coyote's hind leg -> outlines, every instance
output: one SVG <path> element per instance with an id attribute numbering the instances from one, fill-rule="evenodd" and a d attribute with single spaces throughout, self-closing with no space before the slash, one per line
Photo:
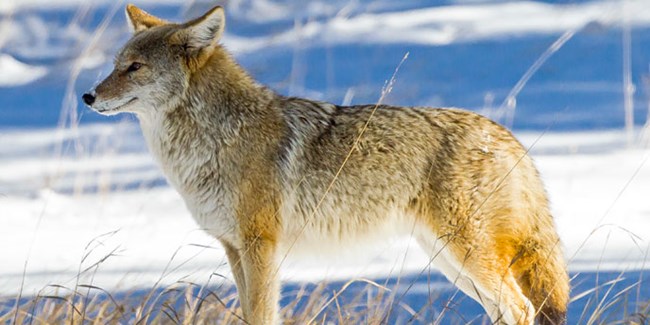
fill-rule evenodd
<path id="1" fill-rule="evenodd" d="M 535 313 L 531 303 L 524 295 L 516 280 L 509 269 L 507 263 L 500 263 L 498 257 L 488 249 L 478 250 L 472 250 L 457 242 L 459 238 L 438 237 L 431 231 L 423 231 L 417 237 L 419 244 L 431 257 L 434 265 L 440 269 L 447 279 L 453 283 L 462 291 L 483 306 L 494 324 L 533 324 Z"/>

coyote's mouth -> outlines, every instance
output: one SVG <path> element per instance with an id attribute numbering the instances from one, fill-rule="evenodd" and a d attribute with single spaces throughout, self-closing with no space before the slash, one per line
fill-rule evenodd
<path id="1" fill-rule="evenodd" d="M 113 107 L 106 108 L 98 107 L 94 109 L 99 113 L 104 114 L 112 113 L 116 113 L 121 109 L 133 103 L 138 100 L 138 97 L 133 97 L 124 103 Z"/>

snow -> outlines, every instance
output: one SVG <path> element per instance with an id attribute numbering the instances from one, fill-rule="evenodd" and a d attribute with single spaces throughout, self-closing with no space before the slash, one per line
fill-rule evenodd
<path id="1" fill-rule="evenodd" d="M 73 286 L 77 279 L 77 273 L 110 254 L 115 254 L 80 277 L 105 289 L 143 287 L 183 280 L 203 282 L 214 272 L 228 276 L 229 272 L 223 250 L 218 243 L 199 229 L 185 208 L 180 196 L 167 185 L 110 191 L 110 185 L 139 181 L 145 183 L 160 179 L 162 175 L 146 152 L 136 126 L 89 125 L 76 131 L 43 130 L 6 132 L 0 135 L 0 142 L 17 144 L 3 147 L 0 162 L 0 205 L 3 210 L 3 225 L 0 246 L 12 248 L 4 251 L 0 280 L 0 291 L 9 294 L 17 292 L 23 280 L 25 292 L 34 293 L 49 284 Z M 624 149 L 625 134 L 620 131 L 574 133 L 523 133 L 518 136 L 529 146 L 537 140 L 531 151 L 547 187 L 560 234 L 573 270 L 629 270 L 650 266 L 646 261 L 650 240 L 650 202 L 646 199 L 650 186 L 650 149 Z M 283 267 L 283 278 L 290 281 L 330 280 L 357 277 L 378 277 L 418 271 L 427 266 L 428 258 L 410 239 L 394 239 L 344 258 L 314 258 L 290 262 Z M 129 146 L 106 144 L 111 149 L 75 159 L 52 149 L 63 140 L 90 143 L 97 138 L 119 138 Z M 80 183 L 97 189 L 92 191 L 81 191 Z"/>
<path id="2" fill-rule="evenodd" d="M 353 9 L 354 5 L 329 4 L 325 2 L 313 2 L 303 5 L 291 5 L 270 1 L 234 1 L 226 6 L 227 16 L 260 24 L 272 22 L 296 22 L 300 28 L 294 28 L 293 23 L 284 29 L 272 28 L 277 31 L 271 36 L 243 36 L 232 33 L 230 29 L 226 31 L 225 43 L 234 53 L 247 53 L 264 50 L 271 46 L 290 46 L 299 40 L 303 46 L 347 44 L 416 44 L 438 46 L 455 43 L 536 34 L 560 34 L 566 31 L 598 26 L 620 26 L 625 16 L 621 2 L 607 0 L 570 4 L 551 4 L 531 1 L 484 3 L 466 3 L 435 7 L 373 13 L 372 9 L 382 8 L 381 4 L 358 13 L 362 8 Z M 18 24 L 35 36 L 41 46 L 50 38 L 69 38 L 78 37 L 81 42 L 88 39 L 87 31 L 75 31 L 75 23 L 68 26 L 47 26 L 36 17 L 29 16 L 25 21 L 2 20 L 8 33 L 0 41 L 0 46 L 9 39 L 18 44 L 24 45 L 23 30 L 13 25 Z M 81 0 L 47 1 L 43 0 L 13 1 L 4 0 L 0 5 L 0 13 L 37 8 L 73 8 L 81 4 Z M 650 26 L 650 13 L 644 1 L 628 1 L 626 9 L 629 24 L 634 27 Z M 29 50 L 24 46 L 13 49 L 24 56 L 44 56 L 46 52 L 42 47 Z M 156 4 L 181 5 L 183 1 L 167 0 Z M 70 48 L 64 47 L 58 49 L 63 57 L 69 55 Z M 151 5 L 154 1 L 135 1 L 137 5 Z M 93 2 L 95 6 L 104 5 L 111 2 L 102 0 Z M 125 30 L 124 26 L 110 25 L 111 29 Z M 310 19 L 326 15 L 328 19 Z M 180 17 L 164 17 L 174 20 Z M 100 53 L 95 58 L 103 58 Z"/>
<path id="3" fill-rule="evenodd" d="M 0 54 L 0 87 L 5 87 L 18 86 L 31 83 L 41 78 L 47 74 L 47 70 L 45 67 L 33 66 L 28 65 L 17 60 L 11 56 L 6 54 Z"/>
<path id="4" fill-rule="evenodd" d="M 457 42 L 464 42 L 533 34 L 560 34 L 569 30 L 577 30 L 587 26 L 618 26 L 622 23 L 624 16 L 623 8 L 618 1 L 598 1 L 576 4 L 550 4 L 527 1 L 519 2 L 503 2 L 480 4 L 466 4 L 408 10 L 395 12 L 367 13 L 351 16 L 339 14 L 326 21 L 310 20 L 299 28 L 292 28 L 274 36 L 272 44 L 277 46 L 293 44 L 294 40 L 310 41 L 314 44 L 388 44 L 403 43 L 429 45 L 445 45 Z M 650 26 L 650 12 L 642 1 L 630 1 L 626 8 L 627 12 L 634 12 L 629 17 L 629 23 L 633 26 Z M 234 47 L 235 52 L 257 51 L 268 44 L 252 37 L 248 46 L 242 48 Z M 281 17 L 274 8 L 274 17 Z"/>

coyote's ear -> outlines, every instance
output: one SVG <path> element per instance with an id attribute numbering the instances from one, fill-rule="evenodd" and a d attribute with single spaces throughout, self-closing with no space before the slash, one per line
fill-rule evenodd
<path id="1" fill-rule="evenodd" d="M 132 4 L 128 4 L 126 7 L 126 15 L 132 30 L 136 33 L 153 27 L 160 26 L 165 24 L 167 22 L 150 14 Z"/>
<path id="2" fill-rule="evenodd" d="M 183 27 L 178 33 L 177 38 L 188 51 L 193 52 L 203 50 L 210 50 L 215 47 L 220 38 L 223 33 L 225 25 L 225 17 L 223 8 L 218 5 L 207 12 L 206 14 L 183 25 Z"/>

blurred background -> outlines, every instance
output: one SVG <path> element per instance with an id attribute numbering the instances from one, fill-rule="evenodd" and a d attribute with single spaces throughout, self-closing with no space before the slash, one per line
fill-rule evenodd
<path id="1" fill-rule="evenodd" d="M 300 96 L 342 104 L 377 103 L 391 77 L 395 80 L 382 103 L 410 106 L 461 107 L 484 114 L 511 128 L 535 158 L 545 182 L 572 272 L 645 270 L 650 237 L 650 149 L 650 0 L 561 0 L 527 1 L 462 0 L 349 0 L 234 0 L 230 1 L 134 0 L 135 4 L 158 17 L 179 22 L 195 17 L 218 3 L 226 8 L 227 24 L 222 43 L 257 80 L 283 95 Z M 113 56 L 130 36 L 124 13 L 125 1 L 99 0 L 1 0 L 0 5 L 0 239 L 0 292 L 9 296 L 21 290 L 32 294 L 52 284 L 66 285 L 84 275 L 103 287 L 121 289 L 189 279 L 204 284 L 213 272 L 229 273 L 220 246 L 195 225 L 177 194 L 169 186 L 148 153 L 134 116 L 122 114 L 108 119 L 82 106 L 79 97 L 111 72 Z M 429 260 L 409 241 L 399 239 L 361 253 L 364 258 L 288 263 L 283 277 L 294 282 L 362 276 L 388 277 L 421 271 Z M 650 286 L 639 287 L 650 300 Z"/>

